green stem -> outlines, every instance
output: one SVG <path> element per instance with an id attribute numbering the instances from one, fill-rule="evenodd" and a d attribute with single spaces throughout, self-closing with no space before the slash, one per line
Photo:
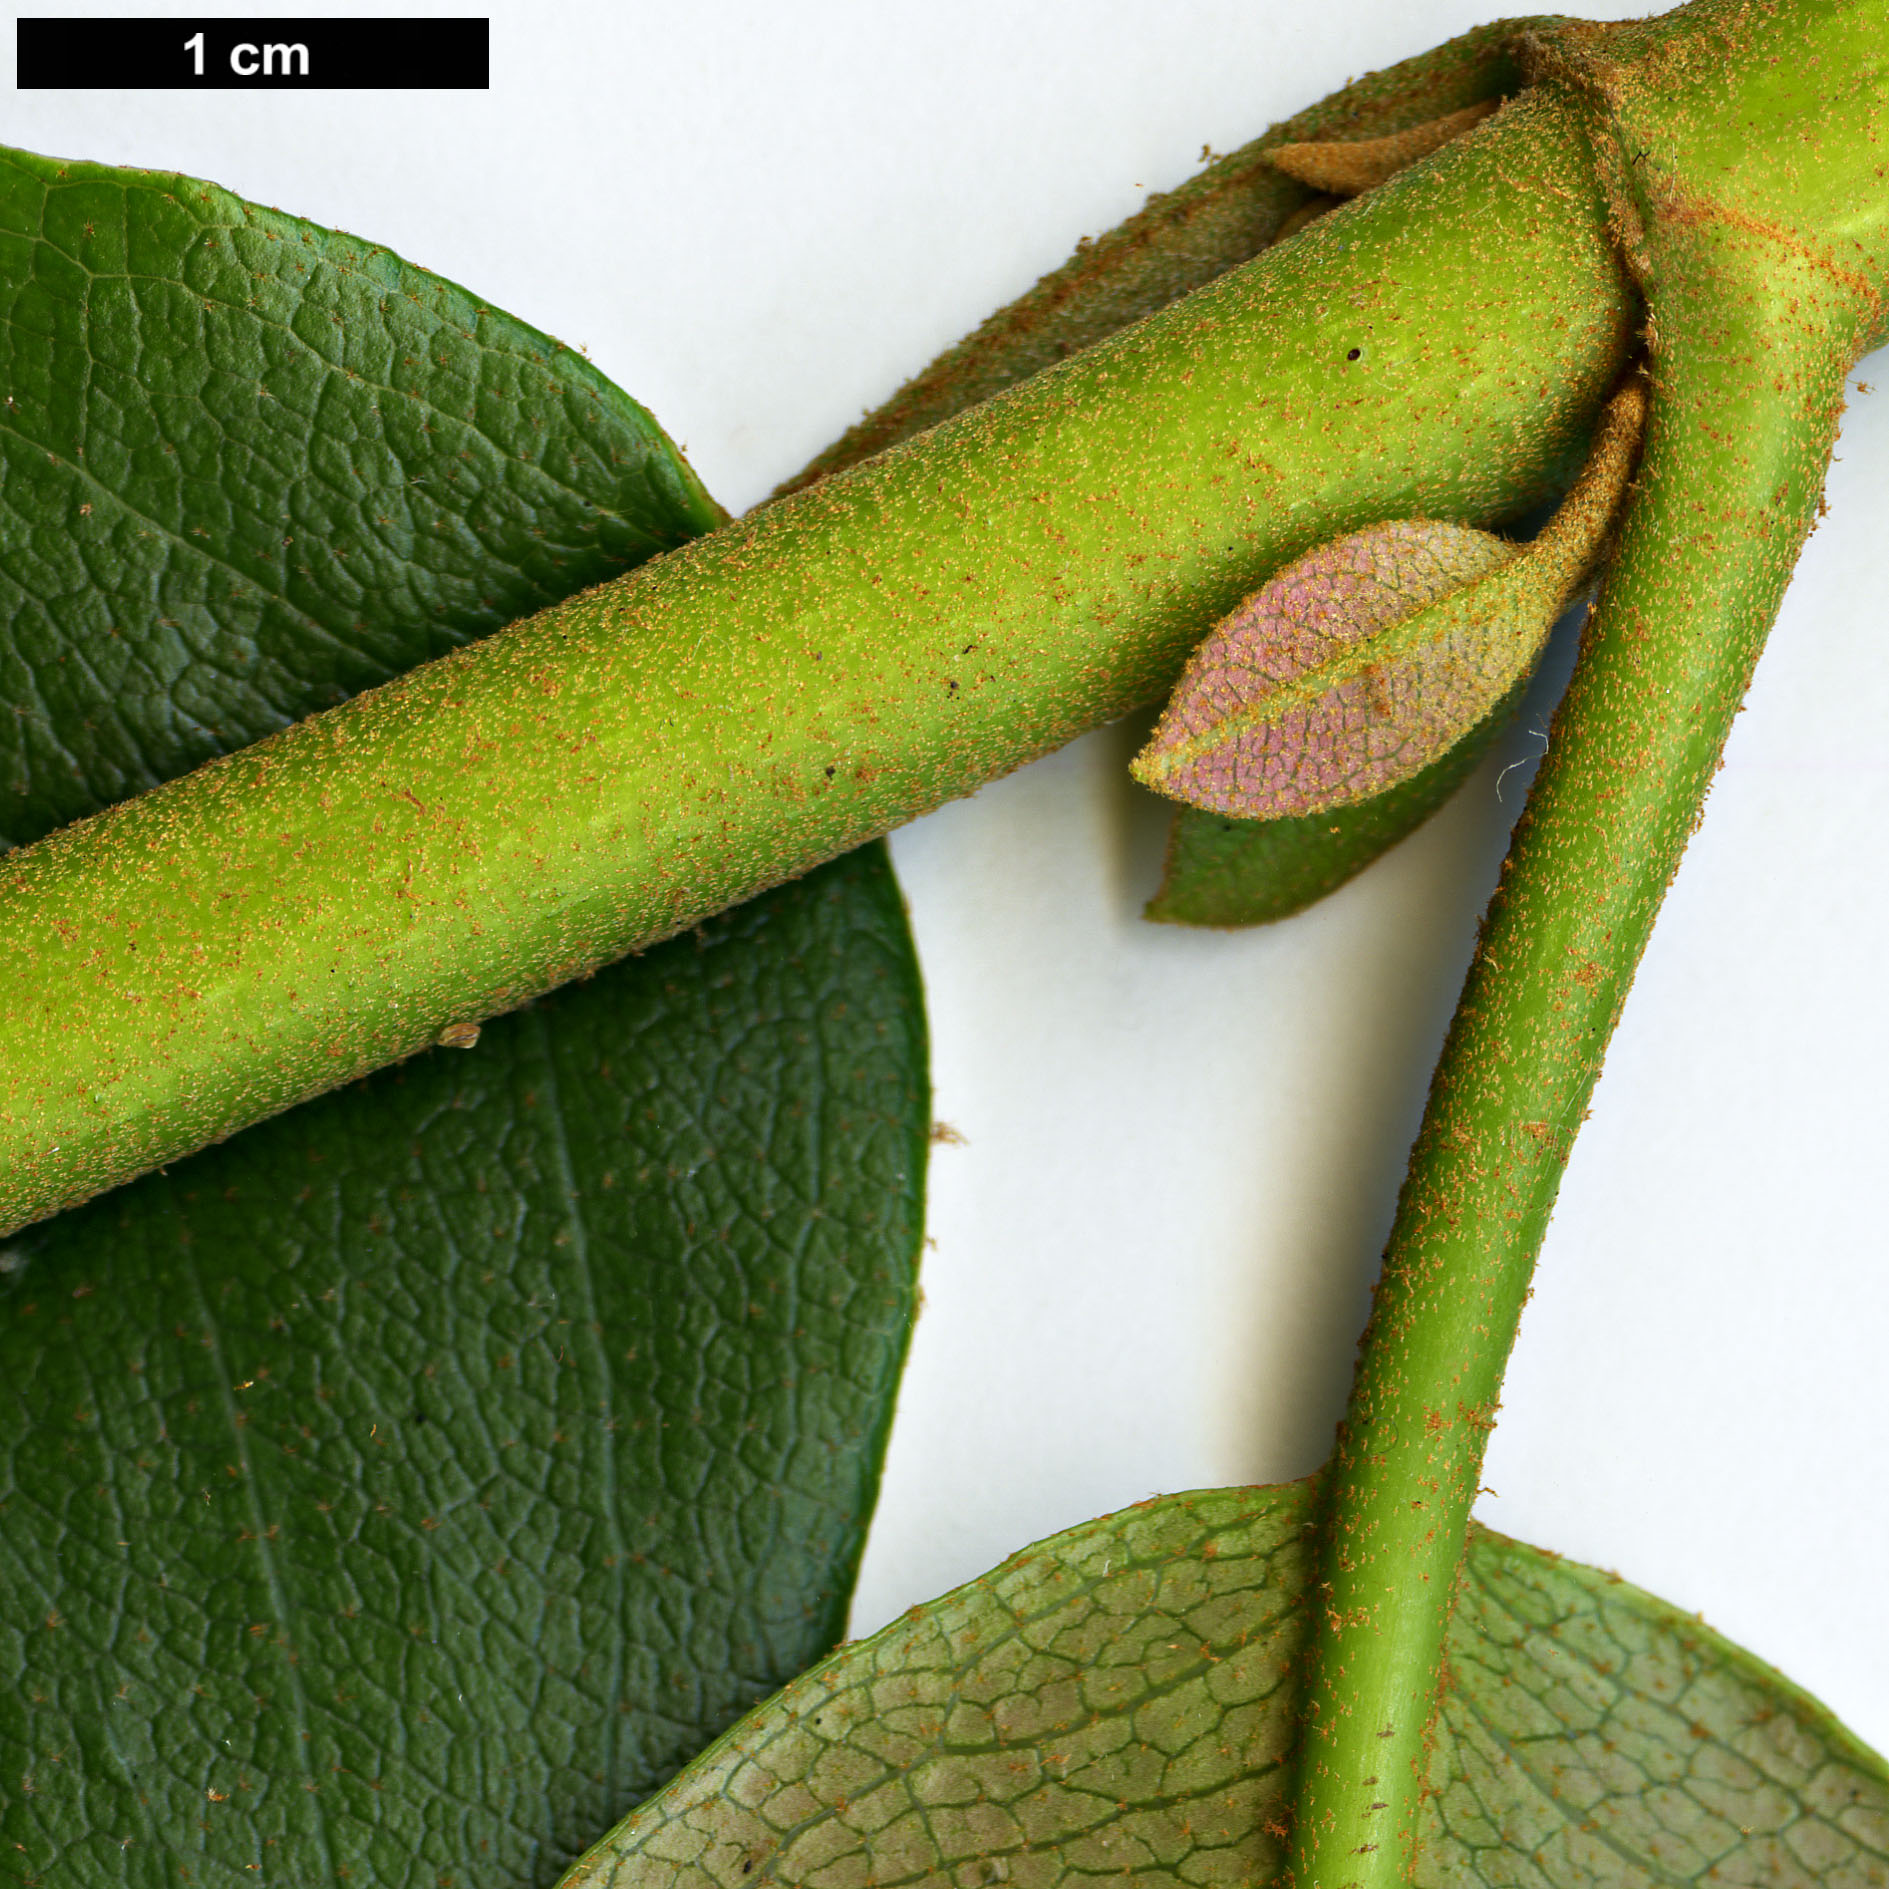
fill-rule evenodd
<path id="1" fill-rule="evenodd" d="M 1341 531 L 1397 515 L 1485 521 L 1560 486 L 1624 354 L 1633 301 L 1604 233 L 1604 210 L 1570 114 L 1524 99 L 1474 135 L 1130 331 L 881 457 L 356 701 L 0 861 L 0 1230 L 49 1213 L 653 941 L 956 796 L 1165 691 L 1199 632 L 1287 558 Z"/>
<path id="2" fill-rule="evenodd" d="M 1445 1677 L 1441 1657 L 1485 1446 L 1529 1281 L 1565 1162 L 1655 915 L 1690 833 L 1817 502 L 1841 407 L 1843 375 L 1881 320 L 1881 211 L 1861 248 L 1841 219 L 1813 218 L 1815 237 L 1754 216 L 1733 179 L 1729 208 L 1678 181 L 1688 173 L 1725 181 L 1708 125 L 1745 129 L 1725 102 L 1689 121 L 1666 72 L 1664 123 L 1620 95 L 1617 66 L 1602 73 L 1611 115 L 1596 143 L 1622 189 L 1615 202 L 1649 295 L 1655 393 L 1638 494 L 1478 947 L 1414 1151 L 1328 1486 L 1324 1576 L 1294 1838 L 1294 1880 L 1307 1889 L 1391 1889 L 1408 1879 L 1419 1843 L 1427 1732 Z M 1765 46 L 1744 45 L 1763 78 Z"/>

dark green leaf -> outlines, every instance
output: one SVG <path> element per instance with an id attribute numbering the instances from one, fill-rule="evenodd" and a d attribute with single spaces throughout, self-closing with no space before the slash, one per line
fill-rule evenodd
<path id="1" fill-rule="evenodd" d="M 1 1875 L 52 1886 L 356 1886 L 540 1884 L 740 1712 L 816 1658 L 837 1638 L 872 1496 L 913 1300 L 928 1101 L 916 973 L 897 888 L 876 846 L 524 1012 L 489 1025 L 471 1053 L 439 1049 L 19 1237 L 0 1259 L 0 1592 Z"/>
<path id="2" fill-rule="evenodd" d="M 927 1108 L 923 1023 L 908 932 L 883 849 L 874 848 L 487 1031 L 470 1056 L 442 1050 L 20 1237 L 0 1258 L 0 1349 L 14 1417 L 1 1424 L 1 1854 L 24 1880 L 79 1884 L 539 1882 L 744 1708 L 827 1648 L 841 1629 L 910 1320 Z M 0 779 L 0 840 L 25 840 L 683 541 L 720 515 L 648 416 L 558 344 L 377 249 L 244 204 L 208 184 L 12 155 L 0 159 L 0 668 L 17 709 Z"/>
<path id="3" fill-rule="evenodd" d="M 1513 710 L 1509 705 L 1456 747 L 1412 778 L 1370 799 L 1317 814 L 1261 820 L 1231 818 L 1192 807 L 1180 807 L 1171 826 L 1162 885 L 1145 909 L 1145 917 L 1159 922 L 1225 928 L 1255 925 L 1291 916 L 1335 891 L 1429 819 L 1469 779 Z"/>
<path id="4" fill-rule="evenodd" d="M 562 345 L 380 248 L 253 205 L 199 180 L 0 151 L 0 700 L 0 845 L 17 844 L 177 774 L 682 542 L 718 521 L 718 510 L 648 414 Z"/>
<path id="5" fill-rule="evenodd" d="M 761 1883 L 1043 1888 L 1075 1878 L 1244 1888 L 1279 1880 L 1287 1832 L 1315 1491 L 1301 1484 L 1168 1497 L 1064 1533 L 823 1663 L 746 1720 L 571 1872 L 568 1889 L 750 1889 Z M 1418 1884 L 1585 1889 L 1694 1882 L 1879 1885 L 1889 1878 L 1889 1769 L 1799 1689 L 1695 1620 L 1625 1582 L 1479 1530 L 1449 1647 L 1451 1683 L 1436 1749 Z"/>

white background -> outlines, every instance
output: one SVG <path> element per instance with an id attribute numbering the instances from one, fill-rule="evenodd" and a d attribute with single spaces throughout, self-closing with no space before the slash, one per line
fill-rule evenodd
<path id="1" fill-rule="evenodd" d="M 854 1620 L 863 1631 L 1050 1531 L 1162 1490 L 1301 1475 L 1325 1453 L 1425 1082 L 1524 780 L 1519 737 L 1432 826 L 1319 910 L 1256 934 L 1194 934 L 1144 925 L 1166 814 L 1123 778 L 1133 731 L 1108 730 L 899 834 L 894 845 L 929 979 L 938 1114 L 966 1139 L 936 1152 L 925 1300 Z M 1477 0 L 745 0 L 536 6 L 495 0 L 489 94 L 14 94 L 6 33 L 7 140 L 61 155 L 185 170 L 390 245 L 575 344 L 656 412 L 725 504 L 747 506 L 987 312 L 1159 190 L 1361 71 L 1418 51 L 1484 18 Z M 1889 395 L 1854 404 L 1816 533 L 1624 1020 L 1564 1187 L 1491 1450 L 1481 1515 L 1494 1526 L 1627 1574 L 1748 1643 L 1888 1746 L 1889 1384 L 1884 1185 L 1889 678 Z"/>

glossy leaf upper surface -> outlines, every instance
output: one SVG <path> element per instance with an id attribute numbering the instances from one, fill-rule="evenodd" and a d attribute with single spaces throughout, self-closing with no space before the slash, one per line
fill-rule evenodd
<path id="1" fill-rule="evenodd" d="M 922 1015 L 902 908 L 881 848 L 871 848 L 484 1030 L 474 1050 L 436 1050 L 20 1236 L 0 1256 L 0 1847 L 8 1877 L 57 1885 L 524 1885 L 543 1882 L 755 1700 L 802 1669 L 837 1639 L 873 1496 L 914 1294 L 927 1114 Z"/>
<path id="2" fill-rule="evenodd" d="M 538 1884 L 753 1701 L 822 1653 L 839 1633 L 873 1495 L 913 1301 L 928 1107 L 924 1026 L 908 929 L 882 848 L 871 848 L 672 944 L 411 1063 L 16 1238 L 0 1255 L 0 1872 L 50 1884 Z M 0 666 L 14 695 L 0 836 L 24 840 L 691 537 L 719 515 L 647 414 L 556 343 L 377 249 L 247 205 L 206 184 L 12 155 L 0 161 Z"/>
<path id="3" fill-rule="evenodd" d="M 23 844 L 685 541 L 717 521 L 719 512 L 652 418 L 573 351 L 382 248 L 252 204 L 202 180 L 0 151 L 0 693 L 14 712 L 0 720 L 0 844 Z"/>

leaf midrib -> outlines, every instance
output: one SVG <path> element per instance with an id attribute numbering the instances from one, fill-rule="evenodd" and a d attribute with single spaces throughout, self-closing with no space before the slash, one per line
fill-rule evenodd
<path id="1" fill-rule="evenodd" d="M 554 1046 L 545 1010 L 536 1007 L 529 1012 L 540 1049 L 551 1144 L 572 1241 L 571 1258 L 582 1284 L 586 1303 L 585 1336 L 593 1357 L 604 1405 L 601 1488 L 599 1504 L 611 1543 L 610 1565 L 613 1620 L 625 1618 L 627 1547 L 622 1531 L 618 1493 L 614 1376 L 601 1342 L 601 1321 L 591 1266 L 588 1223 L 583 1212 L 562 1106 Z M 618 1771 L 620 1710 L 626 1677 L 626 1635 L 613 1636 L 614 1655 L 604 1713 L 603 1773 L 606 1780 L 615 1780 Z"/>
<path id="2" fill-rule="evenodd" d="M 208 1342 L 210 1367 L 217 1373 L 217 1397 L 240 1468 L 254 1548 L 279 1633 L 289 1641 L 280 1663 L 286 1671 L 293 1708 L 293 1741 L 308 1796 L 312 1802 L 324 1879 L 333 1880 L 335 1868 L 326 1810 L 313 1767 L 306 1694 L 297 1661 L 292 1657 L 291 1611 L 270 1541 L 254 1461 L 248 1446 L 244 1425 L 240 1425 L 220 1328 L 212 1314 L 194 1258 L 187 1252 L 181 1259 Z"/>

